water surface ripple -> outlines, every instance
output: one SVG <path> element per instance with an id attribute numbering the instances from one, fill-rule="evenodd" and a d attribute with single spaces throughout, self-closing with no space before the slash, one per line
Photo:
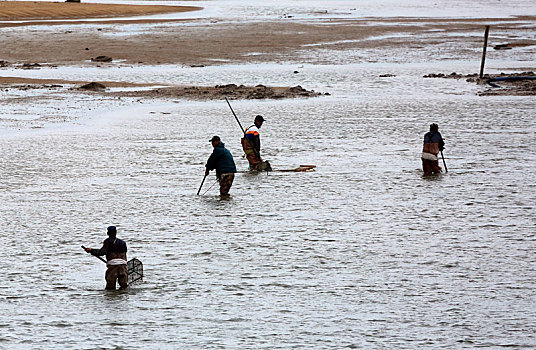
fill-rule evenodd
<path id="1" fill-rule="evenodd" d="M 323 348 L 358 347 L 374 348 L 535 347 L 535 258 L 534 213 L 535 188 L 530 165 L 535 163 L 533 99 L 444 94 L 432 90 L 414 98 L 394 94 L 375 99 L 366 94 L 350 99 L 335 97 L 290 101 L 234 102 L 235 110 L 245 120 L 260 112 L 266 116 L 263 137 L 265 155 L 276 169 L 316 163 L 317 173 L 253 175 L 238 173 L 229 201 L 218 199 L 216 187 L 200 197 L 195 194 L 203 175 L 203 165 L 210 152 L 209 136 L 220 133 L 242 170 L 247 166 L 239 151 L 239 132 L 223 101 L 142 106 L 120 109 L 72 128 L 22 132 L 2 135 L 1 181 L 2 263 L 0 269 L 2 316 L 0 345 L 19 348 L 286 348 Z M 82 252 L 79 245 L 97 246 L 104 238 L 105 226 L 115 223 L 129 246 L 129 257 L 138 257 L 146 264 L 146 281 L 124 293 L 104 292 L 104 264 Z M 430 178 L 421 177 L 419 154 L 422 135 L 431 121 L 438 122 L 445 137 L 449 174 Z"/>
<path id="2" fill-rule="evenodd" d="M 196 196 L 211 149 L 208 139 L 219 134 L 234 156 L 239 170 L 247 169 L 247 161 L 241 157 L 239 128 L 224 101 L 108 101 L 90 97 L 78 105 L 66 98 L 15 110 L 4 104 L 0 136 L 0 260 L 0 348 L 25 349 L 203 349 L 352 348 L 379 349 L 460 348 L 536 348 L 536 248 L 535 225 L 536 104 L 533 97 L 476 96 L 481 88 L 463 81 L 421 78 L 429 72 L 475 72 L 475 62 L 447 62 L 321 66 L 286 64 L 206 67 L 204 71 L 166 67 L 99 70 L 99 78 L 155 81 L 174 80 L 171 71 L 193 84 L 235 83 L 297 86 L 332 93 L 318 98 L 275 101 L 231 101 L 244 126 L 258 113 L 267 119 L 261 131 L 264 155 L 276 170 L 314 163 L 319 168 L 313 173 L 237 174 L 229 200 L 220 200 L 216 185 L 204 195 Z M 120 237 L 127 241 L 130 256 L 144 261 L 146 281 L 124 292 L 104 292 L 104 263 L 84 253 L 79 245 L 97 247 L 104 240 L 106 225 L 117 224 Z M 445 158 L 450 172 L 436 177 L 422 178 L 420 159 L 422 137 L 431 122 L 437 122 L 446 140 Z M 45 116 L 56 107 L 77 118 L 37 128 L 12 127 L 12 115 Z M 55 72 L 45 69 L 24 74 L 79 76 L 84 70 L 60 68 Z M 517 62 L 490 61 L 490 67 L 513 67 Z M 211 174 L 203 188 L 208 189 L 215 179 Z M 386 72 L 396 76 L 380 78 Z"/>

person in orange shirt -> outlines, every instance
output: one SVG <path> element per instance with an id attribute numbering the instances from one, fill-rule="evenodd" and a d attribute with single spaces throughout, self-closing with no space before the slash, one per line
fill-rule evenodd
<path id="1" fill-rule="evenodd" d="M 265 119 L 261 115 L 257 115 L 254 120 L 254 124 L 245 129 L 245 137 L 241 138 L 241 143 L 249 163 L 249 169 L 251 170 L 264 171 L 268 171 L 272 169 L 269 164 L 266 160 L 264 163 L 260 154 L 261 145 L 260 140 L 260 129 Z"/>

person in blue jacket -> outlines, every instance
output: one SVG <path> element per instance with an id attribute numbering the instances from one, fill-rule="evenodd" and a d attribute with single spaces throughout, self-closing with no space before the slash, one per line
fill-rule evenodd
<path id="1" fill-rule="evenodd" d="M 425 175 L 436 174 L 441 172 L 442 170 L 438 163 L 438 156 L 439 152 L 443 151 L 445 143 L 441 134 L 440 135 L 438 124 L 434 123 L 430 125 L 430 131 L 424 135 L 423 148 L 421 158 L 422 159 L 423 171 Z"/>
<path id="2" fill-rule="evenodd" d="M 205 175 L 208 175 L 211 170 L 216 170 L 216 176 L 220 185 L 220 194 L 223 196 L 227 196 L 232 185 L 236 171 L 236 167 L 232 155 L 225 147 L 219 136 L 214 136 L 208 141 L 211 142 L 214 149 L 206 164 L 206 168 Z"/>

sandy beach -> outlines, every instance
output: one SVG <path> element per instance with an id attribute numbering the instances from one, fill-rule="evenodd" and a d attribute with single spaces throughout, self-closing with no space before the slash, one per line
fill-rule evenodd
<path id="1" fill-rule="evenodd" d="M 467 46 L 481 46 L 481 37 L 467 37 L 466 33 L 483 31 L 483 25 L 491 20 L 482 18 L 452 19 L 420 18 L 378 18 L 330 20 L 314 21 L 295 21 L 290 18 L 267 22 L 245 21 L 234 23 L 227 22 L 170 18 L 117 19 L 121 17 L 200 10 L 200 7 L 148 5 L 130 5 L 2 1 L 0 5 L 0 27 L 15 26 L 28 27 L 47 24 L 47 30 L 16 30 L 6 31 L 0 40 L 3 48 L 0 59 L 12 63 L 83 64 L 86 60 L 99 55 L 105 55 L 134 64 L 167 64 L 208 65 L 220 62 L 237 63 L 303 60 L 319 64 L 331 64 L 336 62 L 308 55 L 306 51 L 312 51 L 323 46 L 335 51 L 369 50 L 375 49 L 412 51 L 449 42 L 448 46 L 443 45 L 442 49 L 447 53 L 462 55 L 467 54 Z M 494 18 L 497 30 L 536 21 L 536 17 Z M 133 24 L 146 25 L 144 30 L 127 36 L 114 35 L 121 26 Z M 515 39 L 508 42 L 518 46 L 536 44 L 534 39 Z M 88 18 L 114 17 L 113 19 L 88 22 Z M 189 22 L 188 26 L 176 27 L 176 22 Z M 78 19 L 72 23 L 58 19 Z M 54 35 L 44 35 L 50 30 Z M 50 49 L 41 50 L 44 45 Z"/>
<path id="2" fill-rule="evenodd" d="M 221 64 L 241 64 L 291 62 L 324 65 L 349 63 L 345 57 L 350 53 L 352 57 L 351 63 L 391 61 L 396 62 L 410 62 L 431 55 L 475 60 L 475 67 L 479 59 L 484 25 L 492 20 L 495 36 L 490 39 L 490 50 L 495 45 L 506 45 L 510 49 L 519 50 L 536 45 L 536 39 L 523 34 L 535 27 L 536 17 L 525 16 L 492 18 L 353 18 L 333 19 L 328 12 L 325 17 L 315 20 L 295 20 L 287 14 L 276 20 L 262 21 L 233 21 L 203 18 L 198 19 L 170 17 L 136 18 L 132 16 L 168 13 L 194 12 L 202 7 L 188 6 L 134 5 L 3 1 L 0 5 L 0 29 L 4 28 L 0 44 L 3 49 L 0 56 L 0 67 L 12 69 L 38 69 L 42 67 L 66 67 L 71 66 L 112 67 L 116 64 L 142 66 L 175 65 L 197 67 L 215 66 Z M 148 82 L 129 81 L 131 82 L 109 81 L 106 86 L 131 86 L 170 85 L 156 80 Z M 3 77 L 0 83 L 5 86 L 28 83 L 27 78 Z M 99 56 L 108 56 L 112 63 L 102 63 L 92 61 Z M 82 79 L 67 84 L 84 84 Z M 61 81 L 63 77 L 59 76 L 51 80 Z M 212 96 L 204 90 L 203 97 Z M 211 82 L 213 87 L 221 82 Z M 86 82 L 93 81 L 88 76 Z"/>
<path id="3" fill-rule="evenodd" d="M 413 51 L 428 46 L 439 46 L 447 41 L 444 34 L 449 32 L 448 45 L 442 47 L 446 54 L 466 54 L 468 45 L 481 46 L 482 37 L 465 37 L 466 32 L 482 31 L 484 21 L 480 19 L 459 21 L 446 19 L 441 21 L 415 18 L 401 23 L 386 19 L 344 20 L 332 25 L 319 25 L 314 23 L 285 21 L 264 23 L 215 23 L 207 24 L 194 22 L 190 25 L 178 28 L 165 20 L 155 20 L 156 31 L 145 31 L 126 38 L 114 35 L 118 21 L 103 23 L 101 28 L 90 29 L 73 27 L 50 36 L 36 32 L 7 32 L 1 40 L 4 48 L 1 59 L 11 62 L 43 62 L 57 64 L 79 64 L 96 55 L 105 55 L 131 63 L 156 64 L 215 64 L 219 61 L 239 63 L 256 62 L 274 62 L 301 59 L 300 55 L 307 50 L 314 50 L 324 44 L 332 50 L 339 51 L 378 49 Z M 306 59 L 319 64 L 332 64 L 329 60 L 313 56 Z M 504 23 L 525 23 L 527 19 L 514 20 L 504 18 Z M 527 44 L 536 44 L 534 40 L 515 40 Z M 54 49 L 43 51 L 39 49 L 43 44 Z M 147 23 L 146 19 L 135 23 Z M 25 45 L 20 45 L 20 40 L 24 40 Z"/>
<path id="4" fill-rule="evenodd" d="M 0 21 L 50 20 L 116 17 L 137 16 L 179 12 L 194 11 L 200 9 L 199 7 L 189 6 L 142 5 L 105 4 L 89 3 L 59 2 L 41 2 L 19 1 L 0 1 Z"/>

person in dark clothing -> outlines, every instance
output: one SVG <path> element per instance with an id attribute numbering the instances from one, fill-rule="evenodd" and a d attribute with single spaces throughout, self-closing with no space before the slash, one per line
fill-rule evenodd
<path id="1" fill-rule="evenodd" d="M 219 136 L 213 136 L 211 140 L 209 140 L 214 148 L 213 152 L 207 161 L 205 175 L 208 175 L 211 170 L 216 170 L 216 176 L 220 184 L 220 194 L 223 196 L 227 196 L 234 180 L 234 175 L 236 172 L 236 167 L 232 155 L 225 147 Z"/>
<path id="2" fill-rule="evenodd" d="M 116 237 L 117 231 L 116 226 L 109 226 L 107 229 L 108 238 L 103 242 L 103 246 L 99 249 L 86 248 L 87 252 L 95 256 L 101 256 L 106 255 L 107 265 L 107 270 L 105 276 L 107 290 L 116 290 L 116 283 L 118 280 L 121 289 L 125 289 L 128 287 L 127 280 L 127 246 L 124 241 Z"/>
<path id="3" fill-rule="evenodd" d="M 444 149 L 444 141 L 441 134 L 438 132 L 438 124 L 434 123 L 430 125 L 430 131 L 424 135 L 424 140 L 422 154 L 421 158 L 422 160 L 424 175 L 436 174 L 441 172 L 442 170 L 438 163 L 438 153 Z"/>

